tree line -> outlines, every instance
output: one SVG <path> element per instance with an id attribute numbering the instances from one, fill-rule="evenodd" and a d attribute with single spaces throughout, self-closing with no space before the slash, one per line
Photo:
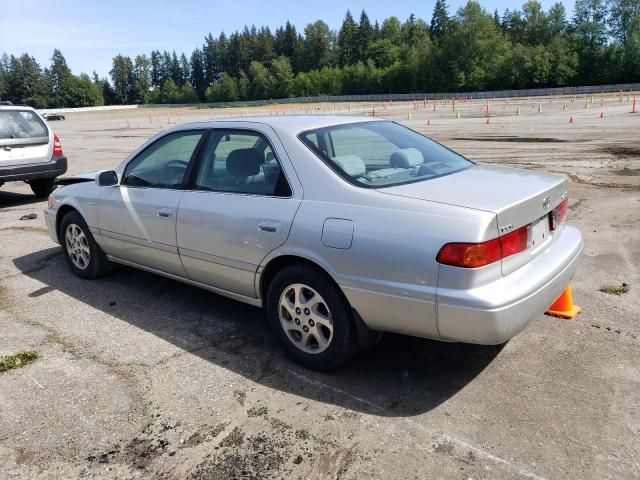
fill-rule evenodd
<path id="1" fill-rule="evenodd" d="M 476 0 L 471 0 L 451 16 L 445 0 L 437 0 L 429 23 L 413 15 L 403 22 L 394 16 L 373 24 L 364 9 L 357 21 L 348 10 L 340 28 L 335 32 L 322 19 L 309 24 L 300 32 L 289 22 L 272 32 L 268 27 L 248 27 L 230 34 L 207 35 L 203 44 L 189 55 L 157 50 L 133 58 L 121 55 L 114 56 L 109 79 L 85 75 L 73 76 L 60 50 L 55 50 L 49 67 L 42 69 L 31 55 L 25 54 L 19 57 L 3 55 L 0 59 L 0 94 L 3 98 L 40 107 L 54 107 L 144 103 L 188 103 L 281 98 L 326 95 L 388 93 L 473 91 L 633 82 L 640 82 L 640 0 L 576 0 L 573 16 L 569 19 L 562 3 L 556 3 L 546 11 L 537 0 L 529 0 L 519 9 L 488 13 Z"/>

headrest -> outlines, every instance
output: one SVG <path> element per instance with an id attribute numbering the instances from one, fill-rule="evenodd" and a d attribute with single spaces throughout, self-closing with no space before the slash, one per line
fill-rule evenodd
<path id="1" fill-rule="evenodd" d="M 255 148 L 245 148 L 243 149 L 237 149 L 230 152 L 227 157 L 226 164 L 226 169 L 231 176 L 240 177 L 246 177 L 256 175 L 260 172 L 260 165 L 262 157 L 261 153 Z"/>
<path id="2" fill-rule="evenodd" d="M 393 153 L 390 158 L 390 162 L 393 167 L 400 168 L 410 168 L 418 166 L 424 163 L 424 158 L 422 154 L 418 149 L 414 148 L 404 148 L 406 149 L 401 149 Z"/>
<path id="3" fill-rule="evenodd" d="M 364 175 L 366 172 L 366 167 L 364 161 L 359 157 L 355 155 L 346 155 L 342 156 L 339 156 L 332 159 L 334 163 L 338 165 L 344 172 L 353 177 L 358 177 Z"/>

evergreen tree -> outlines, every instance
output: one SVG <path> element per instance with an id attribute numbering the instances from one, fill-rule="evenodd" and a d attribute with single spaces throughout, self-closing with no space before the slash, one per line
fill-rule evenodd
<path id="1" fill-rule="evenodd" d="M 280 56 L 284 56 L 290 59 L 293 58 L 298 42 L 298 35 L 294 26 L 288 21 L 287 21 L 284 27 L 281 27 L 276 30 L 274 41 L 274 47 L 276 55 Z"/>
<path id="2" fill-rule="evenodd" d="M 116 104 L 128 104 L 134 100 L 134 83 L 135 79 L 133 71 L 133 64 L 129 56 L 116 55 L 113 60 L 112 67 L 110 73 L 115 94 L 114 95 Z"/>
<path id="3" fill-rule="evenodd" d="M 132 96 L 131 101 L 138 104 L 145 104 L 149 102 L 149 98 L 151 86 L 151 60 L 145 55 L 137 55 L 134 61 L 133 72 L 133 77 Z"/>
<path id="4" fill-rule="evenodd" d="M 203 60 L 204 55 L 202 51 L 197 49 L 192 52 L 190 61 L 191 67 L 190 80 L 191 78 L 191 84 L 195 90 L 199 99 L 203 101 L 206 99 L 206 90 L 208 86 L 205 74 L 205 64 Z"/>
<path id="5" fill-rule="evenodd" d="M 72 75 L 64 57 L 59 49 L 54 49 L 51 61 L 51 65 L 49 71 L 49 77 L 51 81 L 53 100 L 54 105 L 64 107 L 69 105 L 68 93 L 70 78 Z"/>
<path id="6" fill-rule="evenodd" d="M 156 50 L 153 50 L 150 55 L 151 71 L 150 75 L 151 79 L 151 83 L 152 87 L 156 88 L 161 86 L 163 82 L 164 78 L 162 78 L 162 56 L 160 52 Z"/>
<path id="7" fill-rule="evenodd" d="M 325 22 L 319 20 L 315 22 L 308 24 L 305 29 L 304 46 L 303 50 L 304 58 L 304 62 L 306 69 L 320 68 L 331 63 L 331 54 L 335 39 L 329 27 Z"/>
<path id="8" fill-rule="evenodd" d="M 374 39 L 374 30 L 366 13 L 363 9 L 362 11 L 358 28 L 357 41 L 357 61 L 366 62 L 369 45 Z"/>
<path id="9" fill-rule="evenodd" d="M 433 39 L 436 41 L 440 40 L 447 32 L 449 28 L 450 18 L 449 20 L 448 8 L 446 4 L 446 0 L 436 0 L 436 5 L 435 3 L 433 14 L 430 25 L 430 33 Z"/>
<path id="10" fill-rule="evenodd" d="M 338 57 L 340 66 L 348 65 L 356 63 L 359 57 L 359 48 L 358 41 L 359 31 L 358 26 L 355 22 L 349 10 L 348 9 L 341 28 L 338 34 L 338 46 L 339 52 Z"/>
<path id="11" fill-rule="evenodd" d="M 183 52 L 180 57 L 180 63 L 181 77 L 184 84 L 191 84 L 191 67 L 190 63 L 188 59 Z"/>
<path id="12" fill-rule="evenodd" d="M 583 82 L 588 84 L 601 83 L 605 78 L 605 65 L 604 50 L 607 40 L 607 28 L 606 24 L 607 12 L 605 0 L 576 0 L 573 22 L 573 27 L 576 40 L 580 69 L 579 74 Z"/>

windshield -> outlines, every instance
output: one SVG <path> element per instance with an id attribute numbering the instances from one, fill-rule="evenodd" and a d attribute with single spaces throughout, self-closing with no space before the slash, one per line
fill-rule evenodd
<path id="1" fill-rule="evenodd" d="M 34 112 L 26 110 L 0 110 L 0 140 L 15 139 L 22 139 L 48 137 L 48 131 L 46 126 Z"/>
<path id="2" fill-rule="evenodd" d="M 412 130 L 390 121 L 372 121 L 326 127 L 304 132 L 298 136 L 302 141 L 339 174 L 352 183 L 369 188 L 385 187 L 424 180 L 456 172 L 472 166 L 472 162 L 432 140 Z"/>

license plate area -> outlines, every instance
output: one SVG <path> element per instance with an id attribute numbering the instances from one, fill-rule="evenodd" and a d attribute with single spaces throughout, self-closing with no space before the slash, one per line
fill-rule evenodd
<path id="1" fill-rule="evenodd" d="M 546 215 L 531 224 L 529 243 L 530 249 L 537 249 L 545 243 L 550 239 L 550 234 L 548 216 Z"/>

